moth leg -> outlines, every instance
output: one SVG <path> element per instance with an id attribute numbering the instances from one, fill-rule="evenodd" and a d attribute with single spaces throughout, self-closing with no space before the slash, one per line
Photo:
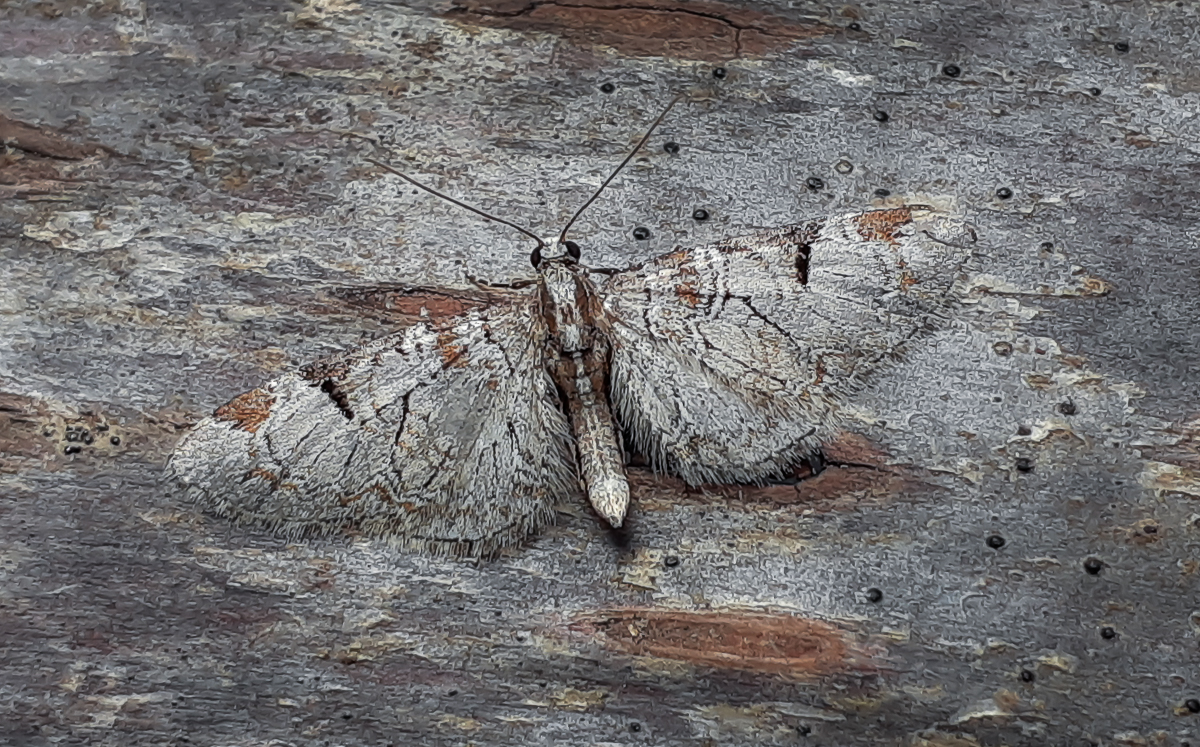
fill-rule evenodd
<path id="1" fill-rule="evenodd" d="M 555 372 L 555 377 L 564 394 L 576 444 L 580 473 L 589 501 L 598 514 L 614 528 L 621 527 L 629 506 L 630 490 L 623 468 L 624 461 L 617 430 L 606 395 L 604 351 L 594 348 L 586 352 L 568 353 L 561 358 Z"/>
<path id="2" fill-rule="evenodd" d="M 805 457 L 811 473 L 811 477 L 815 477 L 821 474 L 829 465 L 829 463 L 821 449 L 817 448 Z"/>

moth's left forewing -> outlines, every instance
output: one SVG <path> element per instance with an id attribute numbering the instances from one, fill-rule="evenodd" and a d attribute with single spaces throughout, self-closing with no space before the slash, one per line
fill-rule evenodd
<path id="1" fill-rule="evenodd" d="M 881 301 L 903 297 L 928 309 L 945 301 L 971 252 L 972 238 L 967 227 L 961 222 L 925 209 L 903 207 L 828 218 L 823 221 L 819 238 L 814 242 L 810 284 L 818 294 L 867 302 L 877 307 Z"/>
<path id="2" fill-rule="evenodd" d="M 903 207 L 827 218 L 819 221 L 815 237 L 808 246 L 808 275 L 802 293 L 777 308 L 776 319 L 785 328 L 798 330 L 813 347 L 813 359 L 820 362 L 823 389 L 836 400 L 853 392 L 883 363 L 899 356 L 916 340 L 939 325 L 951 300 L 951 293 L 972 247 L 962 223 L 929 211 Z"/>
<path id="3" fill-rule="evenodd" d="M 925 328 L 944 305 L 964 256 L 953 222 L 901 208 L 805 222 L 664 255 L 628 272 L 615 275 L 600 289 L 613 344 L 611 396 L 620 418 L 641 451 L 691 482 L 762 479 L 793 465 L 833 430 L 839 421 L 838 405 L 880 363 L 895 356 Z"/>
<path id="4" fill-rule="evenodd" d="M 816 438 L 831 420 L 828 401 L 821 395 L 821 370 L 813 361 L 814 348 L 796 326 L 778 323 L 803 297 L 811 242 L 817 238 L 818 221 L 776 229 L 695 248 L 681 248 L 607 280 L 600 292 L 612 342 L 611 395 L 619 418 L 640 452 L 692 483 L 715 481 L 754 481 L 781 472 L 816 447 Z"/>

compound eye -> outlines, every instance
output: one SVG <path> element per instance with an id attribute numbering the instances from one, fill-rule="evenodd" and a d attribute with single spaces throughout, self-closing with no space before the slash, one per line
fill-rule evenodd
<path id="1" fill-rule="evenodd" d="M 542 261 L 541 247 L 540 245 L 534 249 L 530 257 L 533 268 L 538 268 Z"/>
<path id="2" fill-rule="evenodd" d="M 567 253 L 572 259 L 579 260 L 581 255 L 581 250 L 579 245 L 573 241 L 568 240 L 564 242 Z"/>

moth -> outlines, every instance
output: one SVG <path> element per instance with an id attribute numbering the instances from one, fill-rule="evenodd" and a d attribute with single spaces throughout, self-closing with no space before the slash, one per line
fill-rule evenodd
<path id="1" fill-rule="evenodd" d="M 759 483 L 784 474 L 815 454 L 843 420 L 841 408 L 873 371 L 901 354 L 943 314 L 965 255 L 961 224 L 913 206 L 811 220 L 667 253 L 623 270 L 591 269 L 582 263 L 580 245 L 565 238 L 570 226 L 620 170 L 620 165 L 554 240 L 493 217 L 538 241 L 530 259 L 536 276 L 505 286 L 401 289 L 392 295 L 392 307 L 416 313 L 407 326 L 371 342 L 313 363 L 233 399 L 197 424 L 177 445 L 168 468 L 202 507 L 239 521 L 266 525 L 292 536 L 321 535 L 352 528 L 410 549 L 482 558 L 514 545 L 552 521 L 556 503 L 582 493 L 608 525 L 621 527 L 631 503 L 623 456 L 626 447 L 689 483 Z M 380 164 L 403 179 L 474 212 L 488 215 Z M 653 125 L 621 166 L 650 138 Z"/>

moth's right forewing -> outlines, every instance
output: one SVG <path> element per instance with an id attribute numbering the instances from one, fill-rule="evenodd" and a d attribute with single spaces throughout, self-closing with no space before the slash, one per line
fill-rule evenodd
<path id="1" fill-rule="evenodd" d="M 202 506 L 239 520 L 272 526 L 293 535 L 323 534 L 350 527 L 415 548 L 451 554 L 488 555 L 519 540 L 551 520 L 553 501 L 571 492 L 574 479 L 569 429 L 546 369 L 546 337 L 533 289 L 490 295 L 488 303 L 460 305 L 444 315 L 425 311 L 408 328 L 284 376 L 220 409 L 182 440 L 171 460 L 171 468 Z"/>

